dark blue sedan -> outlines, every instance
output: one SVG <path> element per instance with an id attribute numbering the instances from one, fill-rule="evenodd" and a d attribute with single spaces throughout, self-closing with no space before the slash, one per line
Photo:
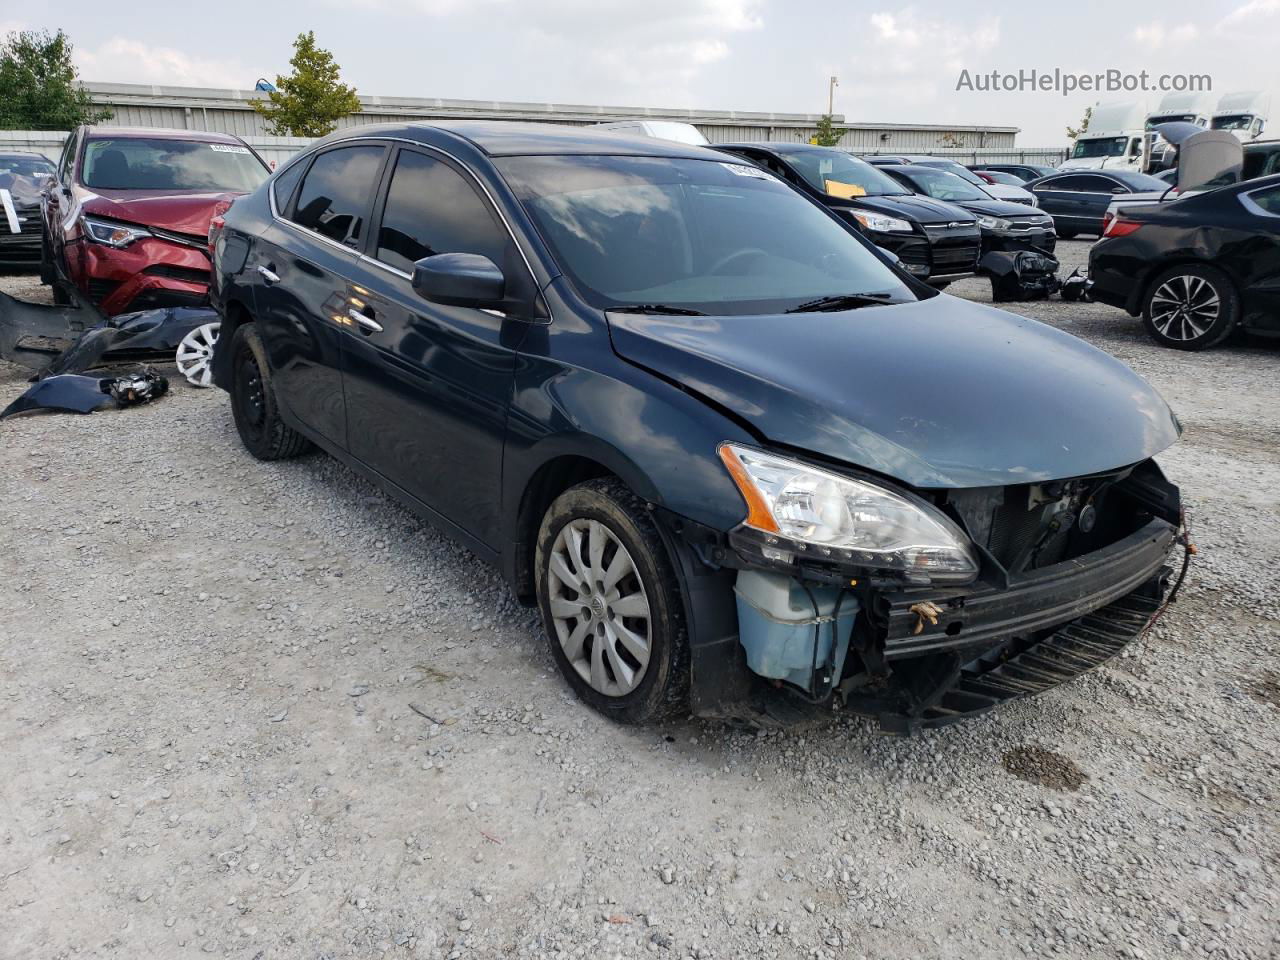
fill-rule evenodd
<path id="1" fill-rule="evenodd" d="M 1157 198 L 1169 189 L 1169 184 L 1149 175 L 1128 171 L 1101 170 L 1097 171 L 1075 171 L 1056 174 L 1027 183 L 1024 187 L 1038 197 L 1040 209 L 1053 217 L 1058 236 L 1068 240 L 1080 233 L 1102 235 L 1104 215 L 1110 203 L 1119 196 L 1153 195 Z"/>

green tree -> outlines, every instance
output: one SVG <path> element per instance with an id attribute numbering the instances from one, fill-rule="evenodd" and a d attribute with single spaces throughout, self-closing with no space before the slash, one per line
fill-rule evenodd
<path id="1" fill-rule="evenodd" d="M 1092 105 L 1086 109 L 1080 124 L 1079 128 L 1073 128 L 1069 126 L 1066 128 L 1069 139 L 1075 141 L 1079 136 L 1087 131 L 1092 115 Z"/>
<path id="2" fill-rule="evenodd" d="M 93 123 L 110 118 L 111 112 L 93 103 L 90 94 L 78 82 L 76 69 L 72 61 L 72 42 L 60 28 L 56 33 L 41 31 L 9 32 L 0 46 L 0 129 L 68 130 L 83 123 Z"/>
<path id="3" fill-rule="evenodd" d="M 290 62 L 294 72 L 289 76 L 276 76 L 276 91 L 268 93 L 268 101 L 254 101 L 253 108 L 267 119 L 269 132 L 276 135 L 308 137 L 324 136 L 335 129 L 337 120 L 359 110 L 361 105 L 354 89 L 341 83 L 340 68 L 330 52 L 316 46 L 314 33 L 309 31 L 298 35 L 294 43 L 294 55 Z"/>
<path id="4" fill-rule="evenodd" d="M 846 128 L 836 128 L 832 114 L 821 115 L 817 123 L 817 134 L 809 141 L 817 145 L 828 147 L 836 146 L 840 141 L 842 135 L 846 132 Z"/>

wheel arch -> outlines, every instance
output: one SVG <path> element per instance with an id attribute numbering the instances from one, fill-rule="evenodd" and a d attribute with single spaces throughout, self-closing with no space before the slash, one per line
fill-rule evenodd
<path id="1" fill-rule="evenodd" d="M 254 322 L 254 317 L 240 298 L 230 298 L 224 303 L 220 312 L 221 326 L 212 361 L 213 384 L 229 392 L 231 379 L 230 347 L 236 331 L 245 324 Z"/>
<path id="2" fill-rule="evenodd" d="M 535 600 L 534 562 L 537 534 L 543 518 L 552 503 L 568 489 L 584 481 L 605 477 L 615 477 L 648 503 L 654 502 L 658 495 L 653 483 L 642 470 L 621 452 L 594 438 L 578 437 L 573 443 L 564 438 L 558 442 L 548 443 L 538 463 L 515 487 L 520 492 L 514 503 L 508 528 L 513 532 L 505 557 L 506 575 L 521 603 L 531 606 Z"/>

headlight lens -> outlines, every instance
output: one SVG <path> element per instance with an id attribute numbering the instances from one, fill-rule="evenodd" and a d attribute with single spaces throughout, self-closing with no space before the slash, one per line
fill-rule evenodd
<path id="1" fill-rule="evenodd" d="M 1008 231 L 1012 225 L 1010 221 L 1002 218 L 983 215 L 978 218 L 979 225 L 984 229 L 1000 232 Z"/>
<path id="2" fill-rule="evenodd" d="M 871 230 L 879 232 L 896 232 L 909 233 L 913 232 L 911 224 L 905 220 L 881 214 L 858 210 L 846 211 L 865 228 Z"/>
<path id="3" fill-rule="evenodd" d="M 125 247 L 138 239 L 153 235 L 146 229 L 112 221 L 83 216 L 82 222 L 86 236 L 96 242 L 119 248 Z"/>
<path id="4" fill-rule="evenodd" d="M 727 442 L 719 447 L 719 454 L 749 506 L 745 525 L 764 534 L 814 547 L 819 556 L 857 565 L 924 575 L 936 580 L 970 580 L 979 570 L 975 549 L 959 527 L 931 507 L 875 484 L 842 476 L 802 463 Z"/>

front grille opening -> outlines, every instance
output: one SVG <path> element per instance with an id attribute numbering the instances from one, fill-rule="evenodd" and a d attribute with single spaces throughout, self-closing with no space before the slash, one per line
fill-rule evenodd
<path id="1" fill-rule="evenodd" d="M 164 264 L 155 264 L 147 266 L 143 271 L 145 275 L 160 276 L 196 284 L 208 284 L 210 280 L 210 271 L 201 269 Z"/>
<path id="2" fill-rule="evenodd" d="M 964 525 L 971 538 L 982 546 L 1011 574 L 1051 565 L 1101 549 L 1138 530 L 1151 519 L 1152 513 L 1126 492 L 1125 481 L 1130 471 L 1113 474 L 1031 484 L 947 491 L 945 504 Z"/>

